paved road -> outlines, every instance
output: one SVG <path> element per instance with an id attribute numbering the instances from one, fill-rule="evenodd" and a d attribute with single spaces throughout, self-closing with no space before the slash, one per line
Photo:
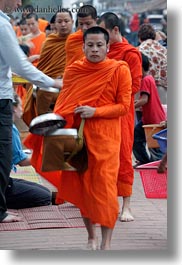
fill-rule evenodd
<path id="1" fill-rule="evenodd" d="M 112 250 L 167 250 L 167 199 L 148 199 L 145 197 L 139 173 L 135 172 L 134 188 L 131 205 L 132 211 L 136 221 L 125 223 L 118 221 L 113 233 Z M 9 250 L 17 250 L 21 249 L 28 250 L 86 250 L 87 234 L 84 228 L 67 228 L 65 229 L 47 229 L 4 232 L 0 232 L 0 249 Z M 98 237 L 100 241 L 100 230 L 98 226 Z M 119 198 L 120 202 L 121 198 Z"/>

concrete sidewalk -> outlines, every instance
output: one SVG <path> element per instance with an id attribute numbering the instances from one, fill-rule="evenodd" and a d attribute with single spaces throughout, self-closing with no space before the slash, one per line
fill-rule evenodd
<path id="1" fill-rule="evenodd" d="M 112 245 L 112 250 L 167 250 L 167 199 L 148 199 L 145 197 L 139 173 L 135 171 L 135 177 L 133 193 L 131 204 L 132 211 L 135 219 L 133 222 L 129 222 L 123 223 L 118 220 L 113 234 Z M 17 250 L 21 249 L 28 250 L 86 250 L 87 236 L 85 228 L 62 228 L 60 229 L 44 229 L 34 230 L 14 231 L 0 232 L 0 250 Z M 99 227 L 97 227 L 99 241 L 100 243 L 101 236 Z M 120 197 L 119 201 L 123 201 Z"/>

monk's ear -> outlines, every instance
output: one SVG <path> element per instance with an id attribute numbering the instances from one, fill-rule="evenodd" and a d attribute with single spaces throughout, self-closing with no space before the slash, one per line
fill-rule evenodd
<path id="1" fill-rule="evenodd" d="M 115 33 L 119 32 L 119 27 L 117 26 L 114 27 L 114 32 L 117 32 Z"/>
<path id="2" fill-rule="evenodd" d="M 107 48 L 107 52 L 108 54 L 109 50 L 110 46 L 109 48 L 110 45 L 108 43 Z"/>
<path id="3" fill-rule="evenodd" d="M 84 53 L 85 51 L 85 44 L 83 44 L 82 49 Z"/>

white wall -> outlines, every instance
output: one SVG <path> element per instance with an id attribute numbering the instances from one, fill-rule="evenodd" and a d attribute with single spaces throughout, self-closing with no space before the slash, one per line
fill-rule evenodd
<path id="1" fill-rule="evenodd" d="M 76 0 L 63 0 L 62 3 L 62 7 L 67 8 L 65 7 L 70 8 L 71 8 L 72 3 L 76 2 L 74 1 Z"/>

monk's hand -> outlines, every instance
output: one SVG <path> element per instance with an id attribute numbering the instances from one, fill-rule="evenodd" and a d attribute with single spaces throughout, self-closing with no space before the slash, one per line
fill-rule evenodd
<path id="1" fill-rule="evenodd" d="M 76 114 L 80 114 L 80 117 L 83 118 L 89 118 L 93 117 L 96 110 L 96 108 L 88 106 L 79 106 L 75 108 L 74 113 Z"/>

